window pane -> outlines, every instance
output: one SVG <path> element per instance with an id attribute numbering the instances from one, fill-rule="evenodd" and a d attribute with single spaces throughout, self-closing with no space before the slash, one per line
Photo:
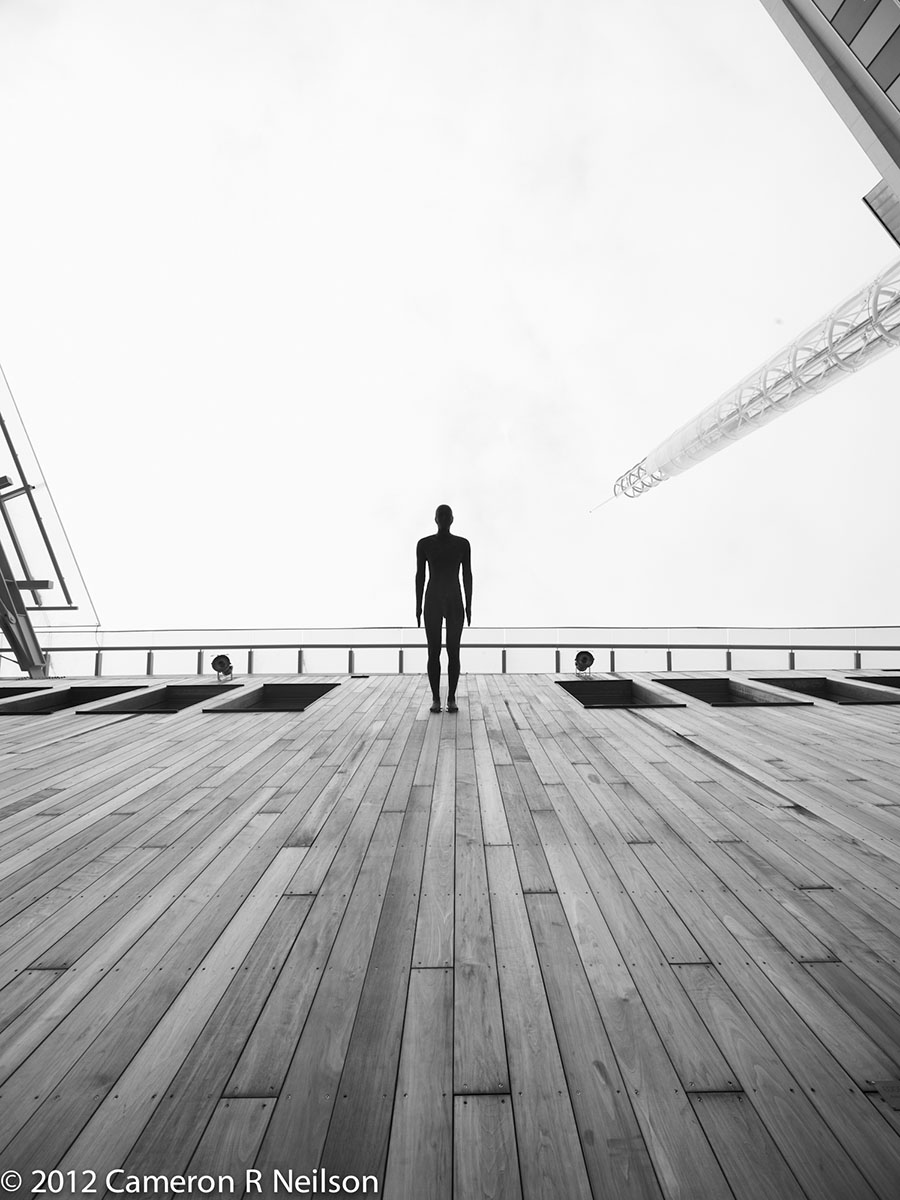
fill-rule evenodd
<path id="1" fill-rule="evenodd" d="M 829 20 L 833 17 L 841 5 L 841 0 L 815 0 L 816 5 Z"/>
<path id="2" fill-rule="evenodd" d="M 900 9 L 894 0 L 882 0 L 851 44 L 851 48 L 863 64 L 868 66 L 884 46 L 887 40 L 900 26 Z"/>
<path id="3" fill-rule="evenodd" d="M 877 6 L 878 0 L 845 0 L 832 22 L 834 28 L 848 44 L 854 39 Z"/>
<path id="4" fill-rule="evenodd" d="M 869 66 L 869 72 L 879 85 L 885 89 L 889 88 L 900 73 L 900 28 L 891 37 Z"/>

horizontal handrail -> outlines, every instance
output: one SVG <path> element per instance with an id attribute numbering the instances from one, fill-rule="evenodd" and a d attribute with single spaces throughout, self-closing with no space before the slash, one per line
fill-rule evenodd
<path id="1" fill-rule="evenodd" d="M 862 669 L 862 653 L 900 652 L 898 644 L 868 643 L 786 642 L 782 640 L 765 642 L 633 641 L 605 641 L 600 643 L 551 641 L 531 642 L 487 641 L 472 642 L 465 640 L 462 650 L 501 650 L 500 671 L 507 674 L 509 650 L 553 650 L 555 654 L 555 674 L 562 674 L 562 652 L 585 649 L 609 655 L 609 672 L 616 672 L 616 652 L 627 650 L 666 651 L 666 672 L 674 669 L 673 654 L 682 651 L 720 651 L 724 656 L 724 670 L 731 671 L 734 651 L 786 652 L 788 670 L 796 670 L 796 652 L 824 651 L 853 654 L 853 669 Z M 419 643 L 395 640 L 386 642 L 328 641 L 238 641 L 149 644 L 145 642 L 103 646 L 61 645 L 49 647 L 47 652 L 50 657 L 57 654 L 94 654 L 94 677 L 102 677 L 104 656 L 137 651 L 146 655 L 146 676 L 153 676 L 156 652 L 172 652 L 197 653 L 196 675 L 204 675 L 207 655 L 238 651 L 247 653 L 247 675 L 254 674 L 254 657 L 257 651 L 294 651 L 297 655 L 297 673 L 304 673 L 304 656 L 307 651 L 338 650 L 347 651 L 347 672 L 355 673 L 355 654 L 362 650 L 398 650 L 397 674 L 404 674 L 406 650 L 427 650 L 427 641 L 423 638 Z"/>
<path id="2" fill-rule="evenodd" d="M 780 642 L 635 642 L 592 642 L 582 640 L 578 642 L 476 642 L 464 641 L 461 649 L 508 649 L 512 650 L 541 649 L 667 649 L 740 650 L 771 650 L 900 651 L 899 644 L 814 643 Z M 225 648 L 231 650 L 367 649 L 427 649 L 427 641 L 421 643 L 399 642 L 377 642 L 369 643 L 354 641 L 330 642 L 246 642 L 224 641 L 213 646 L 209 643 L 148 644 L 102 646 L 102 652 L 137 651 L 195 651 Z M 50 653 L 96 652 L 94 646 L 57 646 L 47 647 Z"/>

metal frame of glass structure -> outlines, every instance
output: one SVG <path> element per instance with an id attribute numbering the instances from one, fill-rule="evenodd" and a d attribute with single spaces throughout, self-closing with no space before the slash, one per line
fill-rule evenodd
<path id="1" fill-rule="evenodd" d="M 34 679 L 48 676 L 47 661 L 34 626 L 59 626 L 74 621 L 80 627 L 100 624 L 5 376 L 0 367 L 0 628 L 21 669 Z"/>
<path id="2" fill-rule="evenodd" d="M 668 437 L 659 446 L 616 481 L 613 494 L 636 497 L 703 460 L 831 386 L 848 373 L 854 372 L 900 343 L 900 264 L 898 260 L 695 417 Z"/>

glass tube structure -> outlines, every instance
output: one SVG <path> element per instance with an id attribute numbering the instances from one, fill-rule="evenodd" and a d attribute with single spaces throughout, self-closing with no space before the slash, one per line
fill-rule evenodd
<path id="1" fill-rule="evenodd" d="M 616 481 L 613 494 L 636 497 L 703 460 L 821 392 L 847 374 L 856 371 L 900 343 L 900 264 L 898 260 L 695 417 L 670 435 L 666 440 Z"/>

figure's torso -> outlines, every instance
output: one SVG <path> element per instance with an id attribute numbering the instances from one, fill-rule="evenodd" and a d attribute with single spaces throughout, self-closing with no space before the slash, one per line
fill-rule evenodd
<path id="1" fill-rule="evenodd" d="M 459 574 L 468 544 L 466 539 L 450 534 L 445 535 L 435 534 L 420 540 L 419 545 L 423 550 L 428 566 L 428 579 L 425 596 L 456 594 L 460 593 Z"/>

